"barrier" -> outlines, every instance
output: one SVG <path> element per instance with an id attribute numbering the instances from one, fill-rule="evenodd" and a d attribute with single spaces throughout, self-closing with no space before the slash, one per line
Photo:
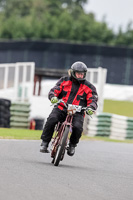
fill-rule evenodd
<path id="1" fill-rule="evenodd" d="M 10 126 L 10 109 L 11 101 L 7 99 L 1 99 L 0 97 L 0 127 L 9 128 Z"/>
<path id="2" fill-rule="evenodd" d="M 93 115 L 95 116 L 91 119 L 90 117 L 87 127 L 88 136 L 106 136 L 112 139 L 117 139 L 121 140 L 128 139 L 133 139 L 133 118 L 124 116 L 116 115 L 117 114 L 104 113 L 100 113 L 102 114 Z"/>
<path id="3" fill-rule="evenodd" d="M 30 105 L 29 103 L 25 103 L 15 102 L 11 104 L 10 111 L 10 127 L 13 128 L 25 129 L 29 128 L 30 124 L 29 119 L 30 109 Z"/>
<path id="4" fill-rule="evenodd" d="M 33 62 L 16 62 L 18 63 L 14 63 L 8 64 L 10 63 L 4 64 L 0 64 L 0 97 L 5 98 L 7 98 L 11 100 L 15 100 L 24 101 L 29 99 L 33 94 L 34 75 L 35 67 L 35 63 Z"/>

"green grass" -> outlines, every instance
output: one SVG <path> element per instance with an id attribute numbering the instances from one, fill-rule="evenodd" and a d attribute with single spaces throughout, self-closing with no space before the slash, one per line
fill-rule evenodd
<path id="1" fill-rule="evenodd" d="M 123 140 L 119 140 L 111 139 L 108 137 L 97 136 L 93 137 L 83 136 L 82 137 L 81 139 L 85 140 L 89 140 L 93 141 L 97 140 L 98 141 L 113 142 L 126 143 L 133 143 L 133 140 L 129 140 L 127 139 Z"/>
<path id="2" fill-rule="evenodd" d="M 19 139 L 34 140 L 39 140 L 41 135 L 42 131 L 38 130 L 34 130 L 22 129 L 13 129 L 9 128 L 11 129 L 5 128 L 0 128 L 0 138 L 3 139 Z"/>
<path id="3" fill-rule="evenodd" d="M 129 117 L 133 117 L 133 102 L 123 101 L 118 101 L 108 100 L 104 100 L 104 107 L 103 112 L 106 112 L 116 114 L 125 116 Z"/>
<path id="4" fill-rule="evenodd" d="M 40 137 L 42 133 L 43 132 L 39 130 L 35 130 L 21 129 L 12 129 L 4 128 L 0 128 L 0 139 L 15 139 L 32 140 L 40 140 Z M 82 140 L 89 140 L 93 141 L 96 140 L 101 141 L 116 142 L 133 143 L 133 140 L 114 140 L 110 139 L 107 137 L 100 137 L 98 136 L 94 137 L 90 137 L 83 135 L 81 139 Z"/>

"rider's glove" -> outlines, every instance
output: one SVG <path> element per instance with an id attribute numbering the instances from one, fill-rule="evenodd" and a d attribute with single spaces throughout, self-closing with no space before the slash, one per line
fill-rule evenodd
<path id="1" fill-rule="evenodd" d="M 54 104 L 58 102 L 58 98 L 55 96 L 51 98 L 51 103 Z"/>
<path id="2" fill-rule="evenodd" d="M 94 112 L 94 110 L 93 109 L 88 107 L 86 110 L 86 114 L 88 115 L 92 115 Z"/>

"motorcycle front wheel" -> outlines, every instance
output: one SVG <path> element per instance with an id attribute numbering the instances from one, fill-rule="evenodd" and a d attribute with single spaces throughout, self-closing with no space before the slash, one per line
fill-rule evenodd
<path id="1" fill-rule="evenodd" d="M 66 126 L 63 134 L 61 140 L 60 144 L 58 145 L 55 157 L 53 160 L 53 164 L 56 166 L 58 166 L 60 161 L 63 159 L 61 159 L 64 153 L 66 145 L 69 132 L 70 127 L 68 126 Z"/>

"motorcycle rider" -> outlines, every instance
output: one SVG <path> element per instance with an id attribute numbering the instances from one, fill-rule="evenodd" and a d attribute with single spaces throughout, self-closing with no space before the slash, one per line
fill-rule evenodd
<path id="1" fill-rule="evenodd" d="M 58 99 L 63 99 L 64 102 L 70 104 L 79 105 L 87 108 L 86 112 L 88 115 L 92 115 L 97 108 L 97 103 L 98 97 L 97 92 L 95 86 L 88 81 L 86 79 L 87 66 L 82 62 L 78 61 L 78 62 L 73 63 L 70 70 L 69 71 L 69 76 L 61 77 L 54 87 L 49 92 L 48 96 L 50 100 L 53 104 L 58 102 Z M 43 130 L 41 137 L 42 141 L 40 152 L 45 153 L 49 152 L 48 150 L 48 146 L 51 140 L 54 130 L 55 125 L 60 121 L 64 121 L 66 117 L 67 113 L 67 111 L 65 107 L 61 104 L 57 105 L 59 107 L 55 106 L 47 119 L 46 123 Z M 83 129 L 84 115 L 84 111 L 82 112 L 76 112 L 73 118 L 72 125 L 73 125 L 72 129 L 72 133 L 70 139 L 69 147 L 68 148 L 67 153 L 69 156 L 73 156 L 75 152 L 75 148 L 77 145 L 82 134 Z"/>

